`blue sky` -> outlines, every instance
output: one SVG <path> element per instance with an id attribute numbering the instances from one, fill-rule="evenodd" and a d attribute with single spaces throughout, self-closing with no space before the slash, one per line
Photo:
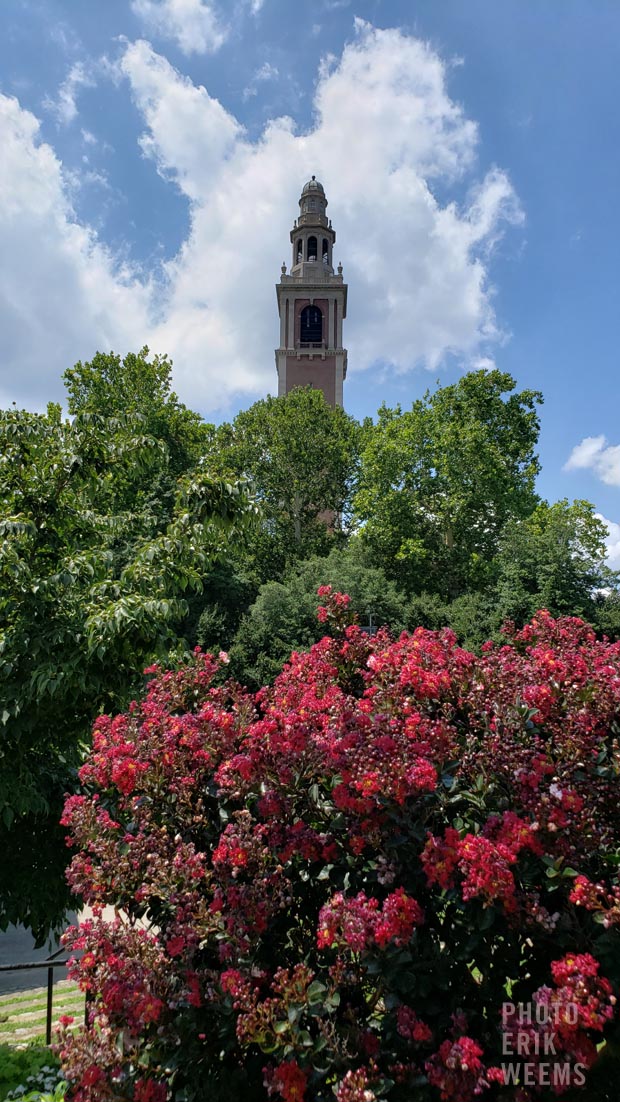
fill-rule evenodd
<path id="1" fill-rule="evenodd" d="M 374 413 L 381 402 L 407 404 L 438 380 L 449 383 L 470 367 L 498 364 L 525 386 L 543 390 L 540 492 L 549 498 L 587 497 L 610 522 L 611 561 L 620 566 L 620 443 L 618 378 L 620 133 L 617 0 L 347 0 L 135 0 L 2 0 L 0 47 L 0 399 L 36 408 L 61 395 L 61 370 L 103 348 L 124 352 L 145 343 L 174 357 L 176 386 L 183 401 L 218 421 L 275 388 L 274 349 L 278 332 L 274 284 L 289 253 L 288 235 L 303 182 L 313 171 L 325 185 L 350 296 L 346 333 L 350 367 L 344 405 L 357 416 Z"/>

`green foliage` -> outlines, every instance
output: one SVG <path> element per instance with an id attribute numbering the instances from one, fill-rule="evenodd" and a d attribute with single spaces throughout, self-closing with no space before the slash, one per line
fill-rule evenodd
<path id="1" fill-rule="evenodd" d="M 317 556 L 292 566 L 283 582 L 271 581 L 262 586 L 255 601 L 240 623 L 231 651 L 231 669 L 240 681 L 255 688 L 274 679 L 293 650 L 307 649 L 324 634 L 324 627 L 316 620 L 317 600 L 316 592 L 319 585 L 330 584 L 334 589 L 349 593 L 352 609 L 362 624 L 368 624 L 370 613 L 375 627 L 387 625 L 397 634 L 404 628 L 406 620 L 406 599 L 379 568 L 366 566 L 358 543 L 354 541 L 346 551 L 334 548 L 326 558 Z"/>
<path id="2" fill-rule="evenodd" d="M 217 435 L 214 458 L 224 471 L 232 471 L 251 480 L 262 508 L 263 525 L 252 541 L 253 561 L 262 581 L 278 576 L 288 562 L 327 552 L 346 523 L 352 490 L 355 480 L 360 426 L 341 409 L 328 406 L 321 391 L 301 387 L 282 398 L 268 397 L 239 414 L 231 425 L 223 425 Z"/>
<path id="3" fill-rule="evenodd" d="M 187 638 L 205 648 L 226 648 L 231 645 L 240 620 L 256 597 L 258 589 L 257 582 L 244 571 L 243 563 L 233 562 L 217 565 L 205 580 L 202 593 L 191 599 L 190 604 L 195 623 L 188 623 L 185 628 Z"/>
<path id="4" fill-rule="evenodd" d="M 155 355 L 149 362 L 149 349 L 145 347 L 138 353 L 130 353 L 122 359 L 114 353 L 106 354 L 98 352 L 90 362 L 77 364 L 66 371 L 63 377 L 67 390 L 69 414 L 74 415 L 90 412 L 103 417 L 117 417 L 124 414 L 141 419 L 145 433 L 165 444 L 165 468 L 171 477 L 178 476 L 194 466 L 207 449 L 215 431 L 213 426 L 204 422 L 200 416 L 183 405 L 171 388 L 171 374 L 172 364 L 168 357 Z"/>
<path id="5" fill-rule="evenodd" d="M 500 639 L 502 625 L 508 620 L 520 627 L 530 620 L 538 608 L 546 608 L 553 616 L 574 615 L 583 617 L 601 629 L 607 624 L 610 636 L 615 637 L 614 624 L 620 625 L 617 595 L 611 589 L 608 597 L 597 596 L 597 588 L 617 585 L 616 575 L 605 565 L 605 527 L 596 516 L 592 505 L 584 501 L 561 501 L 551 505 L 542 501 L 529 517 L 508 522 L 500 535 L 498 553 L 487 565 L 490 581 L 484 590 L 466 592 L 451 601 L 444 601 L 436 594 L 425 592 L 412 598 L 408 606 L 407 625 L 412 629 L 419 626 L 435 629 L 450 626 L 464 646 L 477 651 L 486 638 Z"/>
<path id="6" fill-rule="evenodd" d="M 615 576 L 605 565 L 605 545 L 606 527 L 595 515 L 594 508 L 589 502 L 578 500 L 571 503 L 564 500 L 550 505 L 543 501 L 526 520 L 510 522 L 504 530 L 496 562 L 498 615 L 521 623 L 527 621 L 538 607 L 546 608 L 554 615 L 577 615 L 591 619 L 595 610 L 594 592 L 598 588 L 615 583 Z"/>
<path id="7" fill-rule="evenodd" d="M 49 1102 L 62 1102 L 65 1098 L 67 1089 L 67 1085 L 65 1081 L 60 1081 L 52 1091 L 35 1089 L 29 1090 L 25 1093 L 13 1094 L 7 1095 L 7 1102 L 14 1099 L 17 1102 Z"/>
<path id="8" fill-rule="evenodd" d="M 151 412 L 145 411 L 146 396 L 140 393 L 133 405 L 124 391 L 125 412 L 112 412 L 111 402 L 99 397 L 98 378 L 110 365 L 119 367 L 116 357 L 97 357 L 92 365 L 78 365 L 71 380 L 73 420 L 62 420 L 59 408 L 51 405 L 45 415 L 13 410 L 0 412 L 0 732 L 0 845 L 11 857 L 0 879 L 0 927 L 21 920 L 40 936 L 61 917 L 66 901 L 60 869 L 64 855 L 57 847 L 59 806 L 81 756 L 80 746 L 96 713 L 126 704 L 142 685 L 140 672 L 147 663 L 179 647 L 181 622 L 187 613 L 186 592 L 200 590 L 205 576 L 245 532 L 254 509 L 243 484 L 212 476 L 198 461 L 178 478 L 167 439 L 145 432 L 147 421 L 170 415 L 189 425 L 185 438 L 179 428 L 176 461 L 179 465 L 182 441 L 187 464 L 196 434 L 195 414 L 185 415 L 171 395 L 168 412 L 161 392 L 148 385 L 153 400 Z M 152 369 L 165 375 L 169 367 L 156 359 Z M 96 397 L 104 412 L 93 412 Z M 144 353 L 135 361 L 145 367 Z M 43 878 L 33 881 L 34 868 Z"/>
<path id="9" fill-rule="evenodd" d="M 0 1044 L 0 1099 L 15 1098 L 30 1098 L 30 1093 L 37 1087 L 49 1086 L 54 1091 L 60 1072 L 58 1062 L 45 1045 L 33 1044 L 20 1049 L 7 1044 Z M 24 1093 L 15 1093 L 18 1088 L 25 1088 Z M 34 1094 L 33 1098 L 38 1098 L 39 1094 Z"/>
<path id="10" fill-rule="evenodd" d="M 478 371 L 464 376 L 458 383 L 427 394 L 407 412 L 382 407 L 374 430 L 365 432 L 360 487 L 354 501 L 355 514 L 364 525 L 361 535 L 387 574 L 413 594 L 425 590 L 450 599 L 470 588 L 481 588 L 488 580 L 488 565 L 496 553 L 502 528 L 511 518 L 528 516 L 537 502 L 533 484 L 539 467 L 534 451 L 539 427 L 535 404 L 543 399 L 536 391 L 513 393 L 515 381 L 506 373 Z"/>
<path id="11" fill-rule="evenodd" d="M 620 637 L 620 594 L 616 591 L 607 591 L 596 596 L 594 600 L 594 607 L 591 619 L 597 630 L 611 639 L 617 641 Z"/>

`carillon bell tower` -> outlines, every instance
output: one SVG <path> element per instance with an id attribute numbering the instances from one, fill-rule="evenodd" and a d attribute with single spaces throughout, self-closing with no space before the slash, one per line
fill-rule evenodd
<path id="1" fill-rule="evenodd" d="M 295 387 L 310 385 L 321 390 L 330 405 L 343 407 L 343 385 L 347 368 L 347 351 L 343 347 L 343 321 L 346 316 L 347 286 L 343 280 L 342 265 L 334 272 L 332 257 L 336 234 L 326 216 L 327 201 L 322 184 L 313 176 L 304 186 L 299 202 L 300 214 L 291 231 L 292 263 L 289 274 L 283 263 L 280 281 L 276 286 L 280 325 L 280 345 L 275 354 L 278 377 L 278 396 L 286 395 Z"/>

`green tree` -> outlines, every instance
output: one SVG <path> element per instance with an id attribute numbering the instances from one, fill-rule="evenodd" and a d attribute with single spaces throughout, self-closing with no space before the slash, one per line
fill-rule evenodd
<path id="1" fill-rule="evenodd" d="M 500 536 L 498 553 L 489 565 L 490 580 L 485 590 L 464 593 L 446 603 L 435 594 L 424 593 L 412 598 L 407 612 L 407 625 L 412 629 L 418 624 L 433 629 L 450 625 L 464 646 L 476 650 L 488 638 L 500 639 L 502 625 L 508 620 L 520 627 L 530 620 L 538 609 L 545 608 L 554 616 L 580 616 L 614 637 L 618 618 L 617 576 L 605 564 L 605 528 L 589 502 L 578 500 L 571 503 L 565 500 L 552 504 L 541 502 L 528 518 L 509 520 Z"/>
<path id="2" fill-rule="evenodd" d="M 243 560 L 243 548 L 235 547 L 225 561 L 215 565 L 204 580 L 202 590 L 188 597 L 189 614 L 183 626 L 183 634 L 190 645 L 198 645 L 205 649 L 228 649 L 232 644 L 235 633 L 243 616 L 256 598 L 259 586 L 254 575 L 246 572 Z"/>
<path id="3" fill-rule="evenodd" d="M 160 444 L 157 454 L 151 455 L 149 464 L 128 464 L 122 472 L 117 467 L 105 481 L 108 508 L 114 511 L 128 506 L 136 516 L 141 511 L 146 514 L 147 531 L 157 517 L 162 526 L 169 520 L 174 504 L 177 479 L 195 468 L 209 449 L 216 429 L 182 404 L 172 390 L 170 361 L 165 355 L 149 358 L 149 350 L 145 346 L 140 352 L 128 354 L 123 358 L 116 354 L 97 353 L 90 362 L 79 362 L 63 374 L 70 416 L 91 414 L 97 417 L 113 419 L 117 438 L 121 437 L 124 424 L 130 437 L 138 432 Z"/>
<path id="4" fill-rule="evenodd" d="M 594 610 L 592 616 L 592 623 L 600 633 L 615 641 L 620 640 L 620 593 L 616 590 L 606 590 L 596 594 L 594 602 Z"/>
<path id="5" fill-rule="evenodd" d="M 263 513 L 263 525 L 252 540 L 254 564 L 262 581 L 279 576 L 287 562 L 303 559 L 315 553 L 326 553 L 347 524 L 349 505 L 357 469 L 359 425 L 341 409 L 329 407 L 320 391 L 310 388 L 297 388 L 285 397 L 263 399 L 239 414 L 231 425 L 221 426 L 214 445 L 215 458 L 223 471 L 232 471 L 251 480 Z"/>
<path id="6" fill-rule="evenodd" d="M 509 518 L 529 516 L 537 501 L 533 483 L 539 467 L 534 451 L 540 427 L 535 405 L 543 399 L 538 392 L 527 390 L 514 394 L 515 382 L 509 375 L 496 370 L 469 373 L 455 384 L 427 394 L 407 412 L 382 406 L 375 427 L 367 433 L 362 453 L 360 486 L 353 505 L 367 546 L 388 574 L 414 594 L 425 590 L 449 600 L 468 590 L 482 588 L 488 581 L 488 567 L 497 550 L 500 535 Z"/>
<path id="7" fill-rule="evenodd" d="M 223 481 L 198 467 L 174 482 L 174 495 L 164 508 L 144 493 L 152 472 L 167 478 L 168 444 L 144 432 L 144 417 L 133 413 L 102 415 L 86 408 L 64 421 L 59 407 L 49 406 L 46 416 L 14 410 L 0 412 L 0 845 L 9 856 L 0 873 L 0 927 L 19 919 L 39 934 L 60 917 L 65 902 L 61 872 L 65 851 L 56 826 L 62 799 L 80 759 L 80 747 L 97 712 L 124 705 L 142 685 L 140 671 L 149 662 L 181 646 L 179 628 L 187 611 L 186 592 L 199 590 L 213 565 L 227 555 L 231 542 L 242 536 L 254 509 L 242 484 Z"/>
<path id="8" fill-rule="evenodd" d="M 519 626 L 528 621 L 538 608 L 545 608 L 555 616 L 568 615 L 579 616 L 592 621 L 596 619 L 597 591 L 603 587 L 616 585 L 616 577 L 605 564 L 607 530 L 604 524 L 595 514 L 593 504 L 583 500 L 569 501 L 563 500 L 552 504 L 541 502 L 530 516 L 524 520 L 508 522 L 503 534 L 496 562 L 497 578 L 495 593 L 498 618 L 514 620 Z"/>
<path id="9" fill-rule="evenodd" d="M 316 556 L 293 565 L 282 582 L 270 581 L 262 586 L 255 601 L 241 621 L 231 649 L 232 672 L 245 684 L 256 687 L 273 680 L 293 650 L 307 649 L 325 634 L 325 628 L 317 621 L 316 610 L 321 601 L 317 597 L 317 587 L 330 584 L 335 591 L 347 593 L 351 599 L 351 608 L 362 624 L 368 624 L 371 615 L 374 627 L 387 626 L 396 634 L 405 627 L 407 599 L 380 569 L 366 565 L 356 540 L 345 550 L 334 548 L 327 557 Z"/>
<path id="10" fill-rule="evenodd" d="M 91 362 L 79 362 L 65 372 L 63 378 L 67 392 L 69 414 L 91 413 L 104 417 L 132 416 L 134 422 L 140 418 L 145 432 L 166 444 L 166 466 L 171 475 L 180 475 L 195 465 L 203 454 L 215 431 L 213 426 L 204 422 L 199 415 L 182 404 L 172 389 L 172 363 L 166 355 L 155 355 L 149 360 L 149 349 L 145 346 L 137 353 L 129 353 L 123 359 L 115 353 L 96 353 Z"/>

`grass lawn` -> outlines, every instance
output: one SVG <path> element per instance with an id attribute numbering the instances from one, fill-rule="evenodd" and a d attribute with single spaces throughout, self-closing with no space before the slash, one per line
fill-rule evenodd
<path id="1" fill-rule="evenodd" d="M 0 996 L 0 1044 L 18 1045 L 36 1041 L 44 1044 L 47 1000 L 47 989 L 42 987 L 21 993 L 13 992 Z M 83 1021 L 84 1011 L 84 996 L 79 990 L 76 984 L 66 979 L 54 983 L 53 1014 L 53 1025 L 61 1015 L 74 1015 L 77 1025 Z"/>

